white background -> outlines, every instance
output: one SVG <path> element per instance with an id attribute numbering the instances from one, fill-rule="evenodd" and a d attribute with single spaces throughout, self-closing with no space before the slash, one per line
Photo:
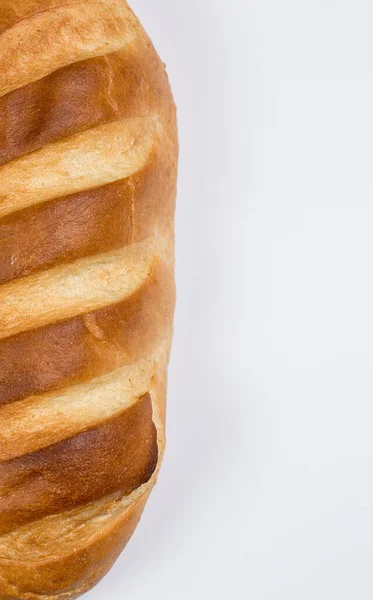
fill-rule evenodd
<path id="1" fill-rule="evenodd" d="M 370 0 L 131 0 L 167 66 L 179 109 L 181 154 L 177 222 L 177 257 L 178 303 L 169 392 L 168 450 L 160 480 L 133 540 L 105 581 L 86 597 L 90 600 L 231 600 L 371 600 L 373 596 L 373 298 L 372 270 L 373 242 L 373 6 Z"/>

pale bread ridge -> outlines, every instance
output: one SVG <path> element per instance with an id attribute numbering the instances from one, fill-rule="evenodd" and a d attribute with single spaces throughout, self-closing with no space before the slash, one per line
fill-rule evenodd
<path id="1" fill-rule="evenodd" d="M 154 145 L 157 126 L 156 119 L 140 117 L 102 125 L 54 143 L 23 157 L 14 160 L 0 167 L 0 218 L 33 205 L 104 185 L 126 178 L 138 171 L 147 163 Z"/>
<path id="2" fill-rule="evenodd" d="M 59 6 L 37 12 L 21 20 L 12 27 L 4 31 L 0 37 L 0 96 L 4 95 L 48 75 L 57 69 L 82 60 L 112 53 L 131 43 L 136 39 L 139 28 L 138 22 L 125 3 L 117 0 L 105 0 L 98 2 L 67 2 Z M 39 53 L 42 46 L 43 52 Z"/>
<path id="3" fill-rule="evenodd" d="M 0 461 L 6 461 L 41 449 L 93 427 L 123 412 L 148 392 L 154 367 L 154 358 L 149 357 L 129 366 L 121 368 L 96 379 L 54 393 L 37 396 L 0 408 Z"/>

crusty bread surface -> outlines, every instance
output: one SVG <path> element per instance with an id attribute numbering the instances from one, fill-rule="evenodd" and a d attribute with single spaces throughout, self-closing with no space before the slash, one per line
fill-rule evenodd
<path id="1" fill-rule="evenodd" d="M 109 570 L 132 535 L 157 477 L 164 452 L 167 375 L 175 298 L 174 281 L 174 212 L 178 153 L 175 108 L 165 69 L 150 41 L 125 0 L 0 0 L 0 600 L 73 600 L 94 586 Z"/>

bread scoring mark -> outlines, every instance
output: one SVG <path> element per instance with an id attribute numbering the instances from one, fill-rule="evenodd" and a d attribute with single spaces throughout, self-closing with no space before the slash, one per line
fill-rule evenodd
<path id="1" fill-rule="evenodd" d="M 11 161 L 0 167 L 0 218 L 12 213 L 43 202 L 98 187 L 129 177 L 143 168 L 147 163 L 152 152 L 158 127 L 157 120 L 152 118 L 140 117 L 131 119 L 125 119 L 95 127 L 44 147 L 29 154 Z"/>
<path id="2" fill-rule="evenodd" d="M 0 461 L 7 461 L 34 452 L 89 429 L 118 415 L 141 399 L 150 390 L 155 358 L 151 356 L 131 365 L 121 368 L 85 383 L 72 386 L 68 389 L 29 398 L 25 400 L 0 408 Z"/>
<path id="3" fill-rule="evenodd" d="M 148 277 L 134 292 L 119 303 L 109 305 L 95 311 L 20 333 L 0 342 L 0 405 L 5 405 L 35 395 L 50 392 L 92 379 L 123 366 L 134 363 L 153 352 L 171 326 L 175 296 L 173 287 L 166 284 L 171 274 L 163 262 L 157 259 Z"/>
<path id="4" fill-rule="evenodd" d="M 117 303 L 134 293 L 149 278 L 156 256 L 153 239 L 148 239 L 119 250 L 77 260 L 66 265 L 61 265 L 25 278 L 12 281 L 0 286 L 0 340 L 24 331 L 66 319 Z"/>
<path id="5" fill-rule="evenodd" d="M 116 0 L 108 0 L 94 3 L 88 2 L 70 3 L 35 13 L 23 18 L 1 34 L 0 39 L 0 96 L 38 80 L 60 68 L 88 58 L 106 55 L 119 50 L 134 41 L 138 35 L 139 25 L 136 18 L 124 2 Z"/>

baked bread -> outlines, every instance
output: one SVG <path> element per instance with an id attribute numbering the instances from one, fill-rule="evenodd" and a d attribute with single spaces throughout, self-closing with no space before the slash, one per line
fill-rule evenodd
<path id="1" fill-rule="evenodd" d="M 92 587 L 106 574 L 133 533 L 157 476 L 164 450 L 166 375 L 171 340 L 174 303 L 174 209 L 177 162 L 177 143 L 175 109 L 164 67 L 140 24 L 124 0 L 0 0 L 0 600 L 65 600 L 75 598 Z"/>

